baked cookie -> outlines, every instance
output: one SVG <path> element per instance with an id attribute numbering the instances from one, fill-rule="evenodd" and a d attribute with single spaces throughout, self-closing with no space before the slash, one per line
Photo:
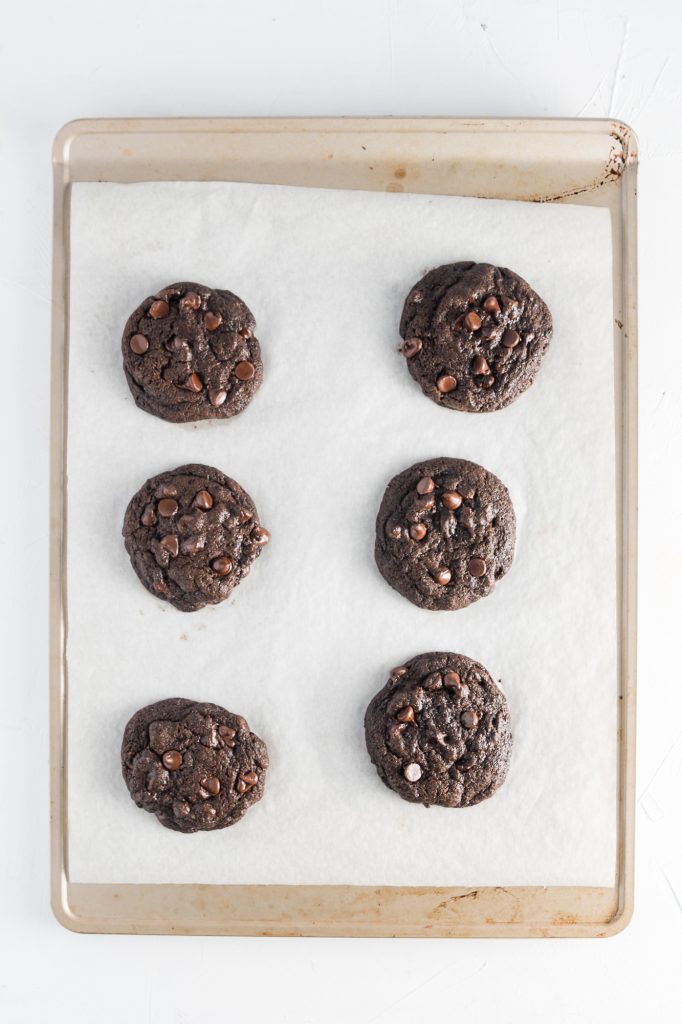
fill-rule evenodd
<path id="1" fill-rule="evenodd" d="M 515 516 L 509 493 L 497 477 L 479 465 L 465 460 L 442 457 L 421 462 L 400 473 L 390 481 L 381 503 L 376 523 L 375 561 L 380 571 L 391 586 L 419 607 L 431 610 L 463 608 L 491 592 L 512 565 L 515 541 Z"/>
<path id="2" fill-rule="evenodd" d="M 123 333 L 122 346 L 124 368 L 130 389 L 139 408 L 171 422 L 187 422 L 204 419 L 226 419 L 242 411 L 248 404 L 261 384 L 263 372 L 259 342 L 254 335 L 255 319 L 244 302 L 227 290 L 211 289 L 196 283 L 184 282 L 169 286 L 143 301 L 128 319 Z"/>
<path id="3" fill-rule="evenodd" d="M 410 372 L 427 396 L 440 405 L 469 412 L 487 412 L 501 409 L 510 404 L 533 383 L 552 335 L 552 318 L 548 308 L 526 281 L 510 270 L 483 263 L 461 262 L 439 267 L 429 272 L 412 288 L 405 302 L 400 325 L 400 334 L 404 340 L 401 348 Z"/>
<path id="4" fill-rule="evenodd" d="M 507 701 L 484 667 L 463 655 L 451 653 L 429 653 L 417 656 L 399 668 L 393 669 L 386 685 L 371 701 L 365 714 L 365 733 L 368 752 L 383 782 L 405 800 L 430 805 L 461 807 L 473 805 L 491 796 L 505 780 L 511 759 L 512 737 Z"/>
<path id="5" fill-rule="evenodd" d="M 138 806 L 154 814 L 165 827 L 187 833 L 220 829 L 236 823 L 263 794 L 268 761 L 267 749 L 263 741 L 250 731 L 245 719 L 211 703 L 203 703 L 181 698 L 170 698 L 145 707 L 135 713 L 125 728 L 121 751 L 122 774 L 131 796 Z"/>
<path id="6" fill-rule="evenodd" d="M 251 565 L 269 539 L 269 532 L 260 525 L 255 504 L 239 484 L 215 468 L 196 464 L 189 464 L 153 477 L 144 484 L 131 500 L 126 511 L 122 531 L 126 548 L 136 573 L 148 591 L 182 611 L 195 611 L 208 604 L 216 604 L 224 600 L 249 572 Z"/>

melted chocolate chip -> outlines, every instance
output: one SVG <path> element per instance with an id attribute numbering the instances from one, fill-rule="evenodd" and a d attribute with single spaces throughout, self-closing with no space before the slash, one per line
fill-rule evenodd
<path id="1" fill-rule="evenodd" d="M 204 325 L 209 332 L 213 332 L 219 327 L 222 322 L 222 315 L 207 311 L 204 317 Z"/>
<path id="2" fill-rule="evenodd" d="M 409 338 L 404 341 L 401 347 L 401 351 L 404 356 L 409 359 L 414 357 L 421 352 L 423 345 L 422 340 L 416 336 L 412 338 Z"/>
<path id="3" fill-rule="evenodd" d="M 168 316 L 169 312 L 169 304 L 164 300 L 156 300 L 151 305 L 149 309 L 149 315 L 154 319 L 162 319 Z"/>
<path id="4" fill-rule="evenodd" d="M 147 337 L 139 333 L 132 336 L 129 343 L 132 351 L 136 354 L 141 355 L 147 352 L 149 348 L 149 341 Z"/>
<path id="5" fill-rule="evenodd" d="M 437 387 L 440 393 L 446 394 L 451 392 L 457 388 L 457 381 L 452 375 L 443 375 L 437 379 Z"/>

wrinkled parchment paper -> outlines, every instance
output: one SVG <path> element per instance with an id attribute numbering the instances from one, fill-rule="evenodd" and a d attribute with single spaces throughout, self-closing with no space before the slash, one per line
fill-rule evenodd
<path id="1" fill-rule="evenodd" d="M 218 183 L 92 184 L 75 184 L 72 195 L 68 427 L 68 861 L 71 880 L 83 882 L 328 883 L 438 885 L 613 885 L 616 842 L 616 574 L 611 244 L 608 211 L 575 206 Z M 418 652 L 456 650 L 484 662 L 509 697 L 516 743 L 508 782 L 493 798 L 469 810 L 425 808 L 403 802 L 382 785 L 364 750 L 364 708 L 391 668 Z M 427 268 L 459 259 L 490 261 L 513 268 L 533 285 L 553 311 L 556 332 L 535 386 L 507 410 L 473 416 L 439 408 L 422 395 L 396 351 L 401 304 L 409 288 Z M 515 564 L 493 595 L 462 611 L 435 613 L 417 609 L 389 588 L 373 565 L 374 518 L 387 480 L 418 459 L 440 455 L 472 458 L 500 476 L 511 492 L 519 523 Z M 257 318 L 265 369 L 265 383 L 246 412 L 228 422 L 181 426 L 163 422 L 136 409 L 121 371 L 120 338 L 126 317 L 142 298 L 182 278 L 231 289 L 248 303 Z M 235 828 L 191 837 L 168 831 L 132 803 L 120 775 L 119 748 L 124 723 L 139 706 L 175 695 L 216 702 L 244 715 L 269 746 L 271 765 L 265 796 Z M 222 606 L 184 615 L 146 593 L 130 567 L 119 533 L 128 499 L 149 476 L 192 460 L 216 465 L 250 492 L 273 539 L 246 580 Z"/>

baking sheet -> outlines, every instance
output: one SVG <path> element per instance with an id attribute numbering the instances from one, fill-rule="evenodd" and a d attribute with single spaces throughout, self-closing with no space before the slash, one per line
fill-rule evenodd
<path id="1" fill-rule="evenodd" d="M 76 184 L 72 191 L 68 465 L 69 877 L 76 882 L 178 882 L 409 885 L 613 885 L 616 841 L 616 583 L 611 248 L 607 210 L 466 199 L 209 183 L 154 183 L 133 185 Z M 515 750 L 508 782 L 491 800 L 462 812 L 408 805 L 384 789 L 366 755 L 362 730 L 364 708 L 392 665 L 432 648 L 457 650 L 483 661 L 508 694 L 514 722 Z M 422 396 L 396 353 L 397 324 L 404 294 L 425 268 L 464 257 L 509 265 L 531 281 L 553 310 L 556 334 L 535 387 L 508 409 L 485 417 L 440 410 Z M 515 565 L 492 596 L 458 613 L 431 613 L 417 609 L 387 587 L 372 563 L 373 521 L 387 479 L 415 460 L 441 454 L 471 458 L 499 474 L 511 491 L 520 525 Z M 248 410 L 232 422 L 179 427 L 137 411 L 121 373 L 119 339 L 127 314 L 145 294 L 183 277 L 230 288 L 245 298 L 257 316 L 266 382 Z M 171 694 L 219 702 L 244 715 L 269 745 L 272 765 L 264 800 L 233 830 L 188 837 L 169 832 L 132 805 L 119 774 L 118 751 L 123 725 L 138 706 Z M 128 565 L 119 530 L 127 500 L 146 477 L 188 461 L 212 462 L 243 483 L 274 538 L 243 586 L 223 605 L 186 616 L 146 594 Z"/>

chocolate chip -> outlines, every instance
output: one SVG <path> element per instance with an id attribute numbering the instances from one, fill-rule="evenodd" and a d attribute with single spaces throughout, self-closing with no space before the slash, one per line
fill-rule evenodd
<path id="1" fill-rule="evenodd" d="M 498 300 L 495 296 L 492 295 L 487 297 L 483 303 L 483 309 L 487 312 L 491 314 L 496 313 L 500 311 L 500 306 Z"/>
<path id="2" fill-rule="evenodd" d="M 203 510 L 209 510 L 213 507 L 214 501 L 212 495 L 206 489 L 198 491 L 194 499 L 194 505 Z"/>
<path id="3" fill-rule="evenodd" d="M 189 803 L 185 801 L 175 801 L 173 804 L 173 812 L 175 817 L 186 817 L 190 814 L 191 808 Z"/>
<path id="4" fill-rule="evenodd" d="M 179 769 L 182 764 L 182 754 L 175 750 L 171 750 L 164 753 L 162 757 L 162 762 L 165 768 L 172 771 Z"/>
<path id="5" fill-rule="evenodd" d="M 211 404 L 215 407 L 220 407 L 225 401 L 227 397 L 227 391 L 223 389 L 209 389 L 209 397 Z"/>
<path id="6" fill-rule="evenodd" d="M 208 777 L 202 781 L 201 786 L 212 796 L 217 796 L 221 788 L 220 780 L 216 777 Z"/>
<path id="7" fill-rule="evenodd" d="M 234 748 L 236 744 L 235 739 L 237 732 L 236 730 L 226 725 L 220 725 L 218 728 L 219 735 L 222 739 L 227 747 Z"/>
<path id="8" fill-rule="evenodd" d="M 189 537 L 183 541 L 181 548 L 182 553 L 191 556 L 195 555 L 205 547 L 205 537 L 196 535 Z"/>
<path id="9" fill-rule="evenodd" d="M 233 565 L 231 560 L 225 556 L 220 556 L 212 560 L 210 564 L 212 569 L 217 575 L 222 576 L 229 574 L 231 572 Z"/>
<path id="10" fill-rule="evenodd" d="M 163 300 L 158 300 L 153 302 L 149 310 L 149 314 L 152 318 L 157 319 L 165 318 L 169 313 L 169 306 L 167 302 Z"/>
<path id="11" fill-rule="evenodd" d="M 448 689 L 460 688 L 461 680 L 460 674 L 453 670 L 450 670 L 444 674 L 443 678 L 444 686 Z"/>
<path id="12" fill-rule="evenodd" d="M 468 570 L 470 574 L 475 577 L 483 577 L 486 572 L 486 564 L 484 560 L 480 558 L 471 558 L 468 564 Z"/>
<path id="13" fill-rule="evenodd" d="M 153 506 L 149 503 L 145 508 L 141 516 L 141 524 L 148 527 L 153 526 L 156 521 L 156 517 Z"/>
<path id="14" fill-rule="evenodd" d="M 512 349 L 517 346 L 520 340 L 520 334 L 515 330 L 509 329 L 504 332 L 502 339 L 502 344 L 505 348 Z"/>
<path id="15" fill-rule="evenodd" d="M 178 537 L 172 533 L 171 535 L 165 536 L 160 542 L 160 547 L 169 553 L 173 557 L 177 557 L 179 549 L 179 544 Z"/>
<path id="16" fill-rule="evenodd" d="M 395 717 L 399 722 L 406 723 L 411 723 L 415 721 L 415 716 L 413 707 L 408 705 L 408 706 L 402 708 L 397 712 Z"/>
<path id="17" fill-rule="evenodd" d="M 142 334 L 137 333 L 132 336 L 129 343 L 131 350 L 135 353 L 139 355 L 146 353 L 149 348 L 149 340 Z"/>
<path id="18" fill-rule="evenodd" d="M 423 344 L 422 339 L 415 337 L 409 338 L 404 341 L 401 347 L 402 354 L 407 358 L 412 358 L 418 354 L 422 350 Z"/>
<path id="19" fill-rule="evenodd" d="M 242 381 L 250 381 L 255 375 L 255 367 L 251 362 L 245 361 L 241 361 L 236 364 L 234 372 L 237 378 Z"/>
<path id="20" fill-rule="evenodd" d="M 432 574 L 434 581 L 440 585 L 445 586 L 451 581 L 452 575 L 450 569 L 443 567 L 438 569 Z"/>
<path id="21" fill-rule="evenodd" d="M 218 740 L 216 734 L 216 727 L 211 718 L 207 718 L 207 731 L 202 736 L 200 741 L 203 746 L 214 748 L 218 747 Z"/>
<path id="22" fill-rule="evenodd" d="M 478 314 L 474 311 L 469 311 L 466 315 L 463 322 L 467 330 L 475 332 L 481 328 L 481 320 Z"/>
<path id="23" fill-rule="evenodd" d="M 178 336 L 174 336 L 165 343 L 166 350 L 173 352 L 173 351 L 177 352 L 186 347 L 186 343 L 184 339 Z"/>
<path id="24" fill-rule="evenodd" d="M 422 771 L 420 767 L 417 763 L 409 763 L 404 769 L 403 773 L 406 780 L 410 782 L 417 782 L 422 776 Z"/>
<path id="25" fill-rule="evenodd" d="M 243 327 L 238 332 L 240 336 L 246 340 L 250 339 L 253 335 L 252 330 L 248 327 Z"/>
<path id="26" fill-rule="evenodd" d="M 441 495 L 441 500 L 444 507 L 450 510 L 454 510 L 460 507 L 462 503 L 462 496 L 456 491 L 446 491 Z"/>
<path id="27" fill-rule="evenodd" d="M 388 522 L 386 525 L 386 533 L 389 538 L 396 540 L 401 538 L 402 532 L 402 528 L 398 525 L 392 525 Z"/>
<path id="28" fill-rule="evenodd" d="M 443 678 L 440 672 L 431 672 L 423 681 L 423 687 L 430 692 L 441 688 L 443 682 Z"/>
<path id="29" fill-rule="evenodd" d="M 196 310 L 201 306 L 201 298 L 196 292 L 189 291 L 181 299 L 179 303 L 180 309 L 186 312 Z"/>
<path id="30" fill-rule="evenodd" d="M 177 497 L 178 493 L 177 487 L 175 485 L 167 483 L 162 483 L 157 488 L 154 495 L 158 498 L 173 497 Z"/>
<path id="31" fill-rule="evenodd" d="M 422 523 L 418 523 L 411 526 L 409 530 L 410 535 L 413 540 L 417 541 L 421 541 L 426 536 L 427 532 L 426 526 Z"/>
<path id="32" fill-rule="evenodd" d="M 407 668 L 404 666 L 399 666 L 392 668 L 389 674 L 390 678 L 395 682 L 400 678 L 407 674 Z"/>
<path id="33" fill-rule="evenodd" d="M 158 511 L 160 515 L 167 518 L 175 515 L 179 508 L 177 501 L 171 498 L 164 498 L 158 502 Z"/>
<path id="34" fill-rule="evenodd" d="M 153 582 L 154 589 L 157 593 L 161 593 L 163 594 L 168 593 L 170 589 L 167 583 L 163 579 L 159 579 Z"/>
<path id="35" fill-rule="evenodd" d="M 416 510 L 417 514 L 422 511 L 427 511 L 433 509 L 435 505 L 435 494 L 429 494 L 427 495 L 421 496 L 417 499 L 416 506 Z"/>
<path id="36" fill-rule="evenodd" d="M 186 384 L 187 388 L 197 393 L 201 391 L 203 387 L 203 383 L 198 373 L 194 372 L 190 376 Z"/>
<path id="37" fill-rule="evenodd" d="M 481 338 L 483 342 L 489 343 L 495 340 L 497 336 L 498 332 L 495 327 L 488 326 L 481 329 Z"/>
<path id="38" fill-rule="evenodd" d="M 268 543 L 270 539 L 269 531 L 261 526 L 256 526 L 251 532 L 251 538 L 255 544 L 263 546 Z"/>
<path id="39" fill-rule="evenodd" d="M 211 332 L 216 330 L 222 322 L 222 318 L 220 314 L 216 314 L 209 311 L 204 315 L 204 324 L 207 330 Z"/>
<path id="40" fill-rule="evenodd" d="M 460 721 L 463 727 L 467 729 L 471 729 L 475 728 L 479 721 L 479 716 L 474 710 L 465 710 L 460 717 Z"/>
<path id="41" fill-rule="evenodd" d="M 454 390 L 457 386 L 457 380 L 453 376 L 445 374 L 438 378 L 436 387 L 441 393 L 446 394 Z"/>
<path id="42" fill-rule="evenodd" d="M 419 495 L 427 495 L 434 491 L 436 485 L 432 478 L 428 477 L 423 477 L 417 482 L 416 489 Z"/>
<path id="43" fill-rule="evenodd" d="M 242 793 L 255 786 L 258 781 L 258 774 L 254 771 L 249 771 L 240 778 L 237 783 L 237 792 Z"/>
<path id="44" fill-rule="evenodd" d="M 493 387 L 495 380 L 494 376 L 488 375 L 480 378 L 477 382 L 481 387 L 487 390 Z"/>
<path id="45" fill-rule="evenodd" d="M 472 370 L 475 375 L 488 375 L 491 371 L 487 361 L 482 355 L 476 355 L 472 362 Z"/>

